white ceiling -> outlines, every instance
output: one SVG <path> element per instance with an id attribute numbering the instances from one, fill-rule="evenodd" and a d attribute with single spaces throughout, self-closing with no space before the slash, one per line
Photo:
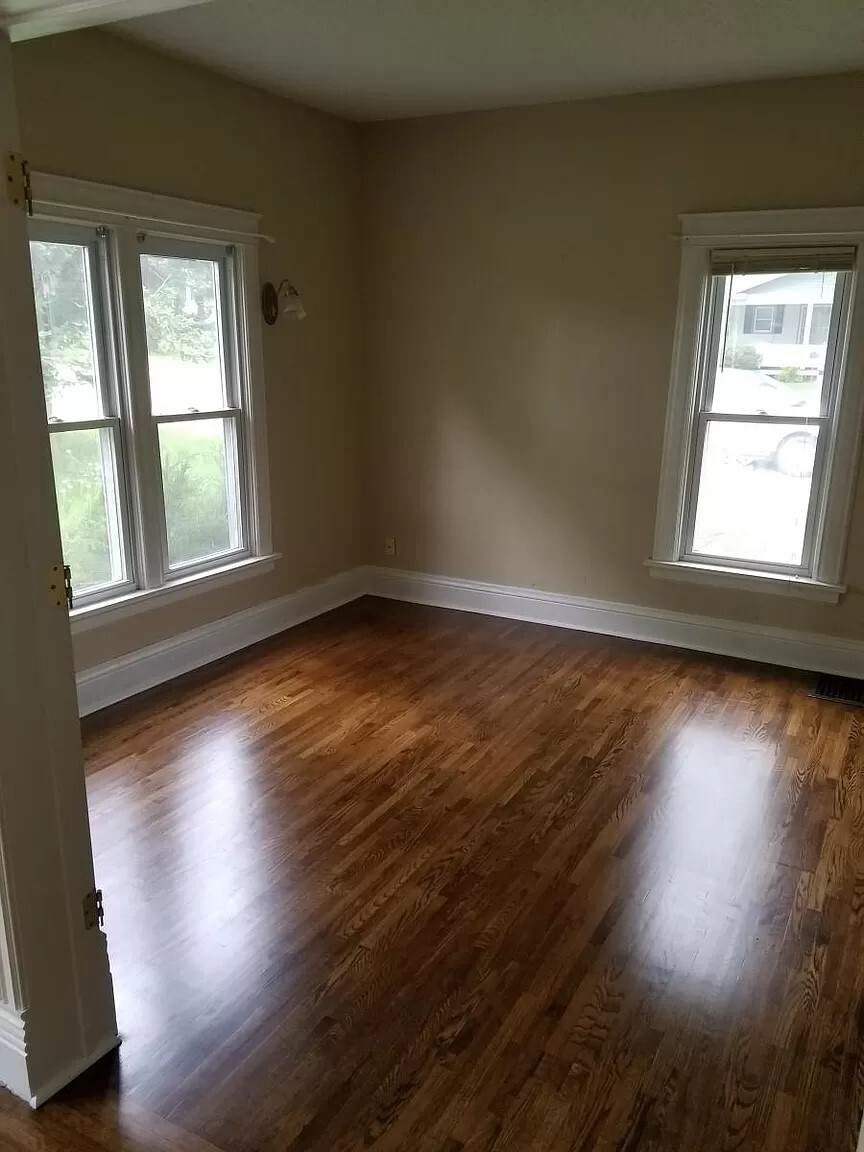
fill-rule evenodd
<path id="1" fill-rule="evenodd" d="M 258 85 L 360 121 L 551 101 L 597 95 L 864 68 L 864 3 L 860 0 L 215 0 L 208 4 L 127 21 L 118 26 L 124 34 Z"/>

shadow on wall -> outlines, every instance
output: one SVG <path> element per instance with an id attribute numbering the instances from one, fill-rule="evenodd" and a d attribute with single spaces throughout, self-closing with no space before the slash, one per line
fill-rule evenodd
<path id="1" fill-rule="evenodd" d="M 371 466 L 377 473 L 375 556 L 385 534 L 397 535 L 399 567 L 615 601 L 842 635 L 864 634 L 864 596 L 849 594 L 840 608 L 653 581 L 644 566 L 653 538 L 676 308 L 680 251 L 673 239 L 678 213 L 843 205 L 859 200 L 864 159 L 848 149 L 848 110 L 862 107 L 864 76 L 785 81 L 594 100 L 364 127 L 365 202 L 374 338 L 371 343 L 378 400 L 378 440 Z M 852 587 L 861 586 L 863 474 L 846 572 Z M 805 139 L 809 164 L 799 163 Z"/>
<path id="2" fill-rule="evenodd" d="M 651 300 L 624 292 L 616 268 L 588 283 L 569 271 L 554 297 L 520 272 L 502 270 L 493 282 L 470 281 L 436 307 L 418 309 L 427 318 L 415 376 L 396 402 L 406 423 L 418 422 L 418 435 L 409 438 L 417 452 L 396 469 L 419 478 L 418 507 L 403 522 L 421 525 L 406 554 L 410 566 L 472 578 L 612 598 L 627 595 L 620 585 L 621 566 L 640 567 L 651 550 L 674 319 L 674 274 L 678 252 L 670 245 L 671 312 Z"/>

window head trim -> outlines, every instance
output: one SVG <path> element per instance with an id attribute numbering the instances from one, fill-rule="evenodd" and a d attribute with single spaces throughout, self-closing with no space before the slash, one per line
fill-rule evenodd
<path id="1" fill-rule="evenodd" d="M 836 408 L 831 446 L 826 444 L 825 477 L 814 527 L 813 562 L 805 577 L 810 583 L 839 589 L 852 510 L 864 400 L 864 248 L 864 208 L 827 209 L 687 215 L 680 217 L 682 245 L 678 305 L 652 561 L 668 577 L 668 565 L 680 565 L 685 579 L 689 568 L 715 568 L 703 557 L 684 556 L 685 503 L 693 482 L 688 470 L 694 458 L 699 381 L 704 375 L 703 358 L 709 337 L 706 327 L 712 320 L 707 298 L 711 288 L 712 262 L 719 260 L 723 249 L 744 253 L 765 249 L 810 255 L 823 246 L 853 266 L 848 285 L 846 330 L 836 349 Z M 757 574 L 759 587 L 773 576 L 788 585 L 790 574 L 742 564 L 740 572 Z M 724 560 L 716 569 L 737 567 Z"/>
<path id="2" fill-rule="evenodd" d="M 251 211 L 212 205 L 170 196 L 34 171 L 31 175 L 34 216 L 49 220 L 119 226 L 124 225 L 143 229 L 153 236 L 176 236 L 228 243 L 255 243 L 263 239 L 272 242 L 272 238 L 259 233 L 261 215 Z"/>
<path id="3" fill-rule="evenodd" d="M 857 245 L 864 241 L 864 206 L 821 209 L 803 209 L 685 214 L 679 216 L 680 227 L 678 237 L 684 242 L 705 247 L 740 248 L 769 248 L 778 244 L 792 248 L 824 243 L 836 246 Z"/>

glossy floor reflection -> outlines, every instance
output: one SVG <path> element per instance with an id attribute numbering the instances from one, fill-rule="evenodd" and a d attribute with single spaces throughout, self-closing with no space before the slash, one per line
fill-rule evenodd
<path id="1" fill-rule="evenodd" d="M 864 1085 L 864 715 L 809 698 L 804 676 L 536 626 L 367 599 L 86 725 L 93 838 L 124 1040 L 118 1065 L 109 1063 L 32 1118 L 7 1099 L 0 1103 L 0 1146 L 23 1151 L 346 1152 L 368 1148 L 425 1152 L 722 1150 L 813 1152 L 854 1149 Z"/>

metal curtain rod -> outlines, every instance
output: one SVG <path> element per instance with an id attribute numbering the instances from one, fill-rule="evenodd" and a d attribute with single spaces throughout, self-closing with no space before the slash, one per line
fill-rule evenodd
<path id="1" fill-rule="evenodd" d="M 750 247 L 754 241 L 765 243 L 773 240 L 780 241 L 799 239 L 831 239 L 835 237 L 844 238 L 848 241 L 853 237 L 857 240 L 864 237 L 864 233 L 854 232 L 847 230 L 824 230 L 807 232 L 757 233 L 750 235 L 706 234 L 694 234 L 676 233 L 668 234 L 667 239 L 674 241 L 693 241 L 719 243 L 725 242 L 734 243 L 738 247 Z"/>

